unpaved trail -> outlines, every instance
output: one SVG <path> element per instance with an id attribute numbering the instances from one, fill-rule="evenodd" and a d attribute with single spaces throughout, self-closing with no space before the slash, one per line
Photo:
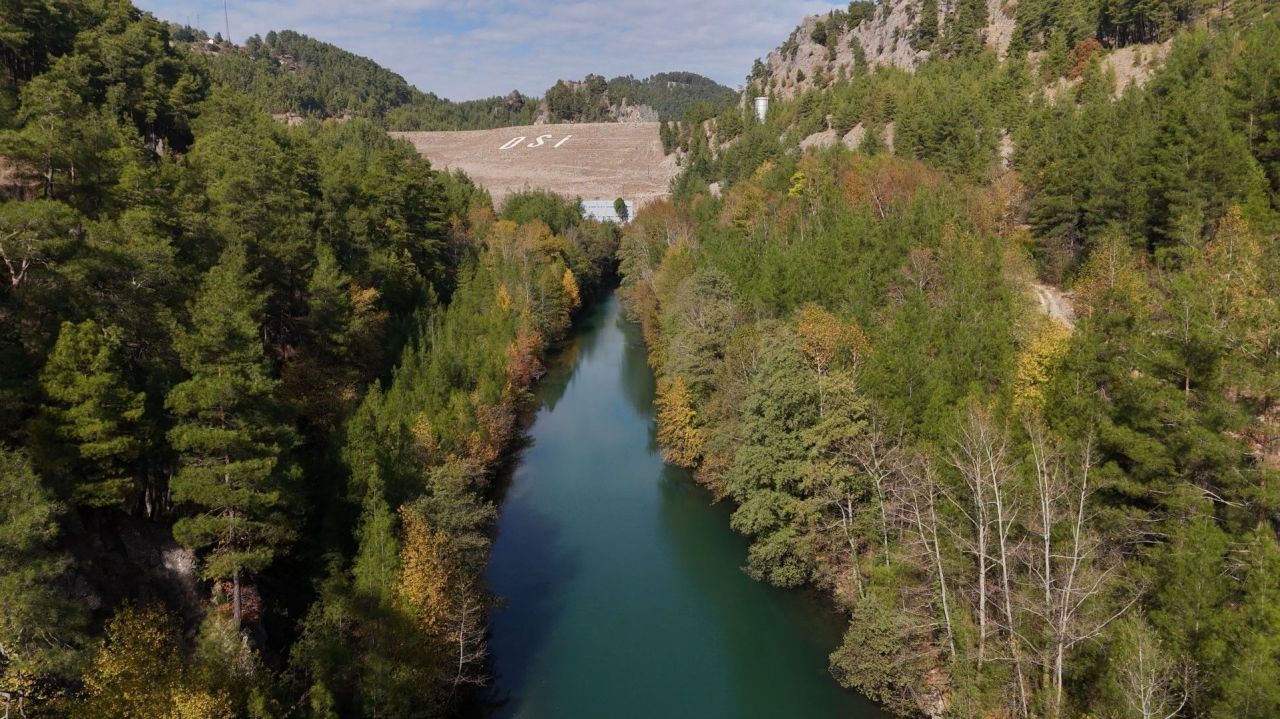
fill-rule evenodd
<path id="1" fill-rule="evenodd" d="M 1045 284 L 1033 282 L 1031 286 L 1042 309 L 1046 314 L 1062 323 L 1069 329 L 1073 329 L 1076 316 L 1069 297 L 1059 289 Z"/>
<path id="2" fill-rule="evenodd" d="M 510 193 L 528 188 L 548 189 L 570 197 L 612 200 L 619 197 L 636 201 L 637 205 L 668 195 L 670 183 L 679 170 L 674 158 L 663 155 L 658 123 L 591 123 L 515 127 L 477 131 L 435 132 L 395 132 L 392 136 L 408 140 L 439 169 L 460 169 L 491 193 L 498 204 Z"/>

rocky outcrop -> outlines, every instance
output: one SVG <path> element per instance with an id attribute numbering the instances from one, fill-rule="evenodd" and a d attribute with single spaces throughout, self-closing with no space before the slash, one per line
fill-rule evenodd
<path id="1" fill-rule="evenodd" d="M 66 548 L 74 560 L 75 570 L 67 577 L 65 590 L 93 612 L 106 615 L 128 600 L 142 604 L 159 603 L 194 623 L 202 614 L 202 583 L 197 571 L 196 556 L 173 540 L 171 530 L 163 523 L 155 522 L 120 513 L 103 516 L 83 516 L 73 512 L 67 517 Z"/>
<path id="2" fill-rule="evenodd" d="M 814 36 L 820 25 L 828 28 L 833 14 L 811 16 L 805 19 L 782 46 L 770 53 L 766 60 L 764 78 L 759 78 L 765 91 L 789 98 L 824 81 L 850 75 L 861 58 L 869 67 L 890 66 L 912 71 L 929 57 L 929 51 L 914 48 L 912 39 L 919 21 L 920 0 L 884 0 L 872 15 L 853 27 L 842 28 L 837 36 L 819 44 Z M 1000 0 L 988 0 L 988 24 L 984 32 L 984 42 L 1004 57 L 1012 40 L 1015 24 L 1013 14 L 1016 4 Z M 945 13 L 940 13 L 940 31 L 945 30 Z"/>

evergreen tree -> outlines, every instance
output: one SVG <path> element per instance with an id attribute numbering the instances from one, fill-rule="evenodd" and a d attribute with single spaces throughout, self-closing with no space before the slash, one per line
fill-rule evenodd
<path id="1" fill-rule="evenodd" d="M 176 418 L 168 437 L 180 458 L 180 467 L 172 482 L 175 499 L 198 510 L 197 515 L 183 518 L 174 526 L 174 535 L 181 543 L 203 554 L 205 576 L 215 580 L 230 580 L 234 619 L 239 623 L 242 613 L 242 588 L 247 576 L 268 566 L 292 533 L 283 523 L 288 505 L 288 471 L 282 460 L 294 441 L 273 397 L 275 382 L 270 378 L 259 331 L 262 297 L 250 287 L 253 277 L 247 266 L 243 246 L 232 244 L 205 277 L 193 307 L 190 327 L 180 331 L 175 346 L 189 378 L 172 389 L 166 403 Z"/>
<path id="2" fill-rule="evenodd" d="M 805 478 L 808 455 L 806 438 L 817 419 L 818 397 L 816 382 L 804 366 L 802 356 L 791 333 L 784 331 L 763 337 L 760 348 L 759 367 L 741 407 L 742 436 L 726 486 L 740 506 L 731 518 L 734 528 L 754 539 L 748 555 L 748 572 L 782 587 L 797 587 L 809 579 L 812 571 L 812 539 L 805 530 L 812 520 L 812 507 L 802 500 L 801 486 Z"/>
<path id="3" fill-rule="evenodd" d="M 939 31 L 939 10 L 937 0 L 923 0 L 916 23 L 912 32 L 911 43 L 913 48 L 917 50 L 931 50 L 938 37 Z"/>
<path id="4" fill-rule="evenodd" d="M 144 393 L 131 391 L 120 360 L 121 340 L 119 329 L 103 328 L 90 319 L 79 324 L 65 323 L 41 375 L 41 383 L 51 402 L 45 406 L 39 429 L 49 435 L 42 462 L 71 484 L 65 494 L 76 504 L 101 507 L 121 505 L 129 495 L 138 474 L 137 462 L 143 442 L 140 424 L 143 414 Z"/>
<path id="5" fill-rule="evenodd" d="M 0 447 L 0 711 L 6 711 L 12 716 L 21 716 L 26 707 L 36 707 L 52 686 L 48 683 L 71 668 L 83 625 L 83 609 L 55 585 L 67 567 L 67 561 L 53 549 L 59 533 L 58 519 L 61 509 L 44 488 L 24 453 Z"/>

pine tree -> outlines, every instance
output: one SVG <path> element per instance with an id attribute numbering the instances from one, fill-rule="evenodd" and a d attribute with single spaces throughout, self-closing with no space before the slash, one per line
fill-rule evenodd
<path id="1" fill-rule="evenodd" d="M 285 471 L 281 459 L 293 441 L 291 430 L 280 421 L 278 407 L 272 395 L 276 383 L 269 377 L 256 317 L 262 306 L 262 297 L 252 289 L 243 248 L 238 244 L 230 246 L 205 278 L 193 308 L 190 328 L 180 331 L 175 344 L 183 367 L 191 377 L 173 388 L 166 401 L 176 420 L 168 438 L 180 456 L 180 467 L 172 482 L 175 500 L 192 505 L 199 513 L 176 522 L 173 535 L 183 544 L 204 554 L 206 577 L 231 581 L 234 619 L 240 622 L 244 576 L 268 566 L 290 534 L 283 524 L 286 501 Z"/>
<path id="2" fill-rule="evenodd" d="M 41 383 L 49 400 L 38 423 L 40 430 L 48 433 L 46 450 L 51 456 L 42 464 L 60 469 L 72 484 L 67 493 L 74 503 L 102 507 L 119 505 L 125 501 L 134 482 L 137 461 L 142 447 L 139 425 L 143 415 L 144 393 L 131 391 L 119 358 L 121 344 L 120 331 L 114 327 L 102 328 L 94 321 L 88 320 L 79 324 L 65 323 L 41 375 Z"/>
<path id="3" fill-rule="evenodd" d="M 917 50 L 931 50 L 938 36 L 939 30 L 939 13 L 937 0 L 923 0 L 921 5 L 917 22 L 913 30 L 911 41 L 913 48 Z"/>
<path id="4" fill-rule="evenodd" d="M 46 678 L 70 667 L 82 622 L 80 606 L 55 589 L 54 582 L 64 571 L 67 563 L 55 553 L 53 546 L 58 534 L 59 507 L 43 487 L 25 455 L 0 446 L 0 715 L 23 716 L 23 707 L 41 699 Z"/>

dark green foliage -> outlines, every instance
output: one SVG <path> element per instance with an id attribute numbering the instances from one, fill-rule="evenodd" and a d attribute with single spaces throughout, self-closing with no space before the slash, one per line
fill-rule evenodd
<path id="1" fill-rule="evenodd" d="M 525 224 L 538 221 L 546 225 L 553 233 L 562 234 L 568 229 L 581 223 L 583 218 L 580 200 L 570 200 L 548 191 L 540 190 L 528 190 L 510 195 L 504 201 L 501 214 L 501 218 L 520 224 Z"/>
<path id="2" fill-rule="evenodd" d="M 913 48 L 917 50 L 931 50 L 938 39 L 940 18 L 937 0 L 922 0 L 916 23 L 912 31 L 911 43 Z"/>
<path id="3" fill-rule="evenodd" d="M 951 71 L 944 71 L 951 75 L 949 83 L 934 75 L 942 66 L 934 64 L 918 73 L 912 85 L 913 92 L 904 93 L 895 110 L 896 123 L 895 150 L 899 154 L 923 160 L 957 174 L 980 180 L 990 173 L 995 163 L 999 130 L 988 100 L 982 96 L 982 87 L 976 83 L 959 85 Z M 986 69 L 977 71 L 971 77 L 990 76 L 995 68 L 985 62 Z"/>
<path id="4" fill-rule="evenodd" d="M 317 90 L 313 113 L 395 113 L 402 81 L 319 43 L 285 33 L 203 62 L 179 42 L 205 40 L 190 29 L 167 28 L 125 2 L 51 2 L 0 5 L 0 151 L 11 180 L 0 203 L 0 319 L 10 330 L 0 340 L 0 543 L 10 561 L 0 562 L 0 671 L 7 710 L 48 716 L 59 692 L 58 716 L 100 712 L 100 704 L 79 704 L 86 612 L 63 594 L 95 601 L 95 628 L 129 598 L 182 597 L 184 624 L 173 646 L 198 633 L 199 680 L 231 698 L 235 715 L 270 716 L 303 698 L 317 716 L 441 710 L 481 665 L 447 675 L 441 637 L 457 629 L 471 642 L 483 639 L 478 623 L 488 602 L 476 583 L 487 551 L 487 476 L 513 434 L 518 406 L 541 371 L 540 352 L 567 330 L 573 312 L 611 273 L 618 230 L 582 221 L 579 203 L 543 194 L 516 199 L 508 213 L 526 223 L 494 222 L 489 195 L 461 175 L 436 173 L 407 143 L 395 141 L 373 119 L 287 128 L 260 109 Z M 445 623 L 428 632 L 401 602 L 397 509 L 405 503 L 445 540 L 434 558 L 465 603 L 417 608 Z M 500 123 L 531 118 L 531 107 L 485 118 L 411 92 L 410 105 L 431 123 Z M 161 580 L 152 556 L 176 552 L 174 540 L 196 551 L 203 577 L 195 592 Z M 295 656 L 298 685 L 273 680 L 300 631 Z M 276 59 L 291 52 L 313 70 L 285 80 Z M 226 72 L 240 73 L 251 98 L 227 88 Z M 323 583 L 323 600 L 300 626 Z M 108 570 L 145 578 L 121 583 Z"/>
<path id="5" fill-rule="evenodd" d="M 826 45 L 828 38 L 828 26 L 825 21 L 819 20 L 815 25 L 810 35 L 810 39 L 815 43 L 819 45 Z"/>
<path id="6" fill-rule="evenodd" d="M 460 698 L 457 673 L 457 637 L 417 622 L 400 589 L 404 527 L 391 507 L 404 506 L 444 536 L 443 549 L 452 578 L 463 587 L 474 587 L 484 567 L 494 509 L 487 499 L 491 468 L 515 433 L 515 416 L 541 369 L 539 354 L 566 331 L 570 308 L 562 280 L 566 269 L 580 279 L 583 293 L 595 290 L 616 248 L 612 227 L 593 225 L 568 214 L 577 204 L 543 194 L 527 194 L 516 205 L 529 213 L 526 223 L 498 222 L 483 239 L 487 248 L 460 270 L 459 283 L 447 308 L 420 315 L 416 342 L 406 349 L 386 390 L 371 390 L 344 428 L 343 462 L 349 468 L 348 501 L 360 510 L 355 535 L 358 546 L 349 567 L 335 567 L 304 624 L 290 665 L 300 692 L 320 697 L 341 716 L 411 716 L 444 714 Z M 564 219 L 564 237 L 551 236 L 540 214 L 549 210 Z M 455 625 L 479 646 L 483 647 L 483 628 Z M 482 609 L 489 600 L 475 593 L 473 610 Z M 476 656 L 461 669 L 479 671 Z"/>
<path id="7" fill-rule="evenodd" d="M 734 458 L 733 468 L 726 478 L 726 490 L 740 504 L 731 521 L 736 530 L 754 539 L 748 557 L 748 573 L 782 587 L 796 587 L 811 579 L 813 556 L 803 531 L 810 510 L 799 497 L 808 455 L 804 437 L 818 419 L 816 410 L 818 389 L 811 376 L 803 370 L 803 360 L 792 336 L 766 327 L 759 351 L 759 367 L 749 385 L 740 410 L 741 444 Z"/>
<path id="8" fill-rule="evenodd" d="M 839 647 L 831 656 L 831 672 L 842 685 L 855 688 L 862 694 L 895 710 L 909 714 L 914 708 L 908 694 L 920 667 L 901 653 L 901 646 L 917 638 L 912 637 L 913 629 L 886 603 L 887 597 L 873 594 L 858 602 L 852 609 L 849 626 Z"/>
<path id="9" fill-rule="evenodd" d="M 549 114 L 553 120 L 564 122 L 596 122 L 613 120 L 618 110 L 626 106 L 646 106 L 655 111 L 662 122 L 683 119 L 698 105 L 709 106 L 713 115 L 737 99 L 737 92 L 694 73 L 684 72 L 667 72 L 640 79 L 630 76 L 620 76 L 606 82 L 601 75 L 589 75 L 580 83 L 559 82 L 547 91 L 545 98 Z"/>
<path id="10" fill-rule="evenodd" d="M 22 0 L 8 0 L 0 5 L 0 45 L 5 73 L 4 84 L 11 87 L 31 79 L 47 69 L 50 59 L 64 54 L 72 48 L 76 35 L 90 17 L 90 9 L 82 3 L 65 0 L 37 0 L 33 2 Z"/>
<path id="11" fill-rule="evenodd" d="M 979 54 L 983 49 L 983 39 L 987 23 L 987 2 L 983 0 L 959 0 L 951 6 L 950 14 L 945 23 L 945 30 L 940 46 L 941 51 L 952 57 L 966 57 Z M 926 15 L 922 11 L 922 20 Z"/>
<path id="12" fill-rule="evenodd" d="M 65 323 L 41 373 L 41 383 L 48 400 L 34 433 L 46 435 L 41 442 L 42 463 L 48 475 L 65 478 L 69 485 L 61 488 L 65 497 L 73 503 L 91 506 L 121 506 L 132 493 L 139 470 L 138 463 L 143 442 L 141 423 L 144 411 L 144 393 L 130 390 L 122 362 L 121 331 L 117 328 L 102 328 L 91 320 L 79 324 Z"/>
<path id="13" fill-rule="evenodd" d="M 259 330 L 263 300 L 248 287 L 253 278 L 242 245 L 233 243 L 206 277 L 192 309 L 190 327 L 177 335 L 176 350 L 190 378 L 172 388 L 165 403 L 176 419 L 168 437 L 179 457 L 179 470 L 172 481 L 175 500 L 198 508 L 200 514 L 177 521 L 173 536 L 187 546 L 204 553 L 204 574 L 215 579 L 235 579 L 235 614 L 240 620 L 240 575 L 265 570 L 290 535 L 282 520 L 290 489 L 281 456 L 290 449 L 294 439 L 275 402 Z"/>
<path id="14" fill-rule="evenodd" d="M 1112 45 L 1120 46 L 1136 43 L 1162 42 L 1218 7 L 1212 0 L 1028 0 L 1017 4 L 1015 46 L 1030 49 L 1041 49 L 1056 36 L 1069 48 L 1082 39 L 1093 37 Z"/>
<path id="15" fill-rule="evenodd" d="M 1252 217 L 1259 217 L 1266 205 L 1274 206 L 1274 195 L 1268 192 L 1267 143 L 1249 141 L 1260 114 L 1246 103 L 1235 102 L 1225 74 L 1235 63 L 1231 33 L 1195 33 L 1177 41 L 1164 67 L 1142 91 L 1130 90 L 1117 102 L 1106 93 L 1085 97 L 1080 105 L 1065 101 L 1038 107 L 1019 139 L 1019 164 L 1028 174 L 1032 201 L 1030 217 L 1039 237 L 1052 242 L 1044 250 L 1049 265 L 1071 260 L 1110 228 L 1143 238 L 1150 247 L 1171 246 L 1183 241 L 1186 232 L 1199 236 L 1234 203 L 1242 203 Z M 1248 39 L 1275 33 L 1274 20 L 1248 33 Z M 1260 98 L 1256 90 L 1243 93 Z"/>
<path id="16" fill-rule="evenodd" d="M 74 667 L 75 653 L 83 640 L 84 608 L 73 601 L 58 586 L 69 563 L 55 548 L 59 532 L 58 521 L 63 509 L 43 486 L 24 453 L 0 447 L 0 646 L 0 686 L 5 693 L 4 702 L 8 707 L 37 706 L 52 693 L 48 679 L 64 676 Z"/>
<path id="17" fill-rule="evenodd" d="M 674 120 L 685 118 L 696 105 L 709 105 L 713 113 L 735 102 L 739 96 L 735 91 L 698 74 L 690 72 L 664 72 L 639 80 L 631 76 L 616 77 L 608 82 L 609 97 L 615 102 L 625 102 L 635 105 L 646 105 L 654 109 L 662 120 Z"/>
<path id="18" fill-rule="evenodd" d="M 846 26 L 851 29 L 855 28 L 865 20 L 873 18 L 877 9 L 877 3 L 873 0 L 853 0 L 848 4 Z"/>

